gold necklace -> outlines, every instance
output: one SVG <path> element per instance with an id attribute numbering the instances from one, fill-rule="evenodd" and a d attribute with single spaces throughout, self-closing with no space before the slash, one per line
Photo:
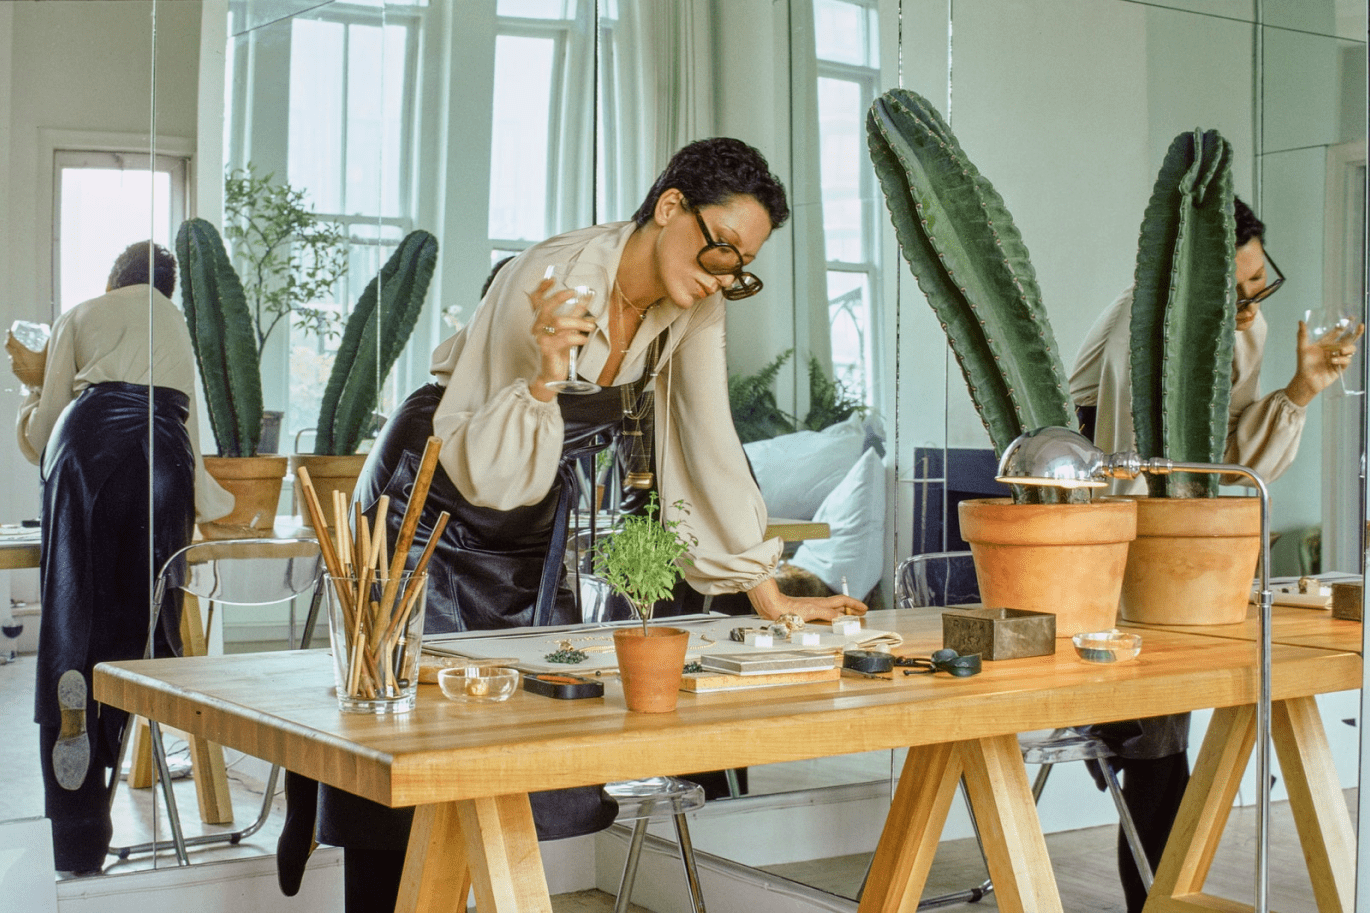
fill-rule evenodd
<path id="1" fill-rule="evenodd" d="M 637 308 L 623 291 L 615 275 L 613 282 L 613 289 L 625 307 L 619 309 L 620 315 L 626 316 L 626 312 L 629 308 L 635 313 L 639 324 L 645 319 L 646 314 L 656 306 L 656 301 L 643 308 Z M 632 335 L 629 331 L 629 327 L 623 325 L 623 319 L 619 319 L 620 334 L 623 339 L 623 344 L 620 351 L 625 354 L 629 351 Z"/>
<path id="2" fill-rule="evenodd" d="M 653 401 L 652 381 L 660 351 L 661 337 L 657 336 L 649 346 L 643 375 L 637 382 L 621 385 L 620 389 L 623 420 L 621 433 L 626 452 L 624 482 L 625 486 L 641 489 L 651 489 L 654 479 L 644 433 L 643 420 L 652 409 Z M 646 433 L 652 433 L 652 423 L 647 422 Z"/>

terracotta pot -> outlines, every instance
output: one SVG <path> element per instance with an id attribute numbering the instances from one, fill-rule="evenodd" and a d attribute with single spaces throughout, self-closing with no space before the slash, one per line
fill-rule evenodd
<path id="1" fill-rule="evenodd" d="M 1140 497 L 1136 500 L 1138 533 L 1129 556 L 1123 588 L 1122 613 L 1124 620 L 1137 623 L 1178 625 L 1233 624 L 1244 622 L 1260 551 L 1260 500 L 1253 497 L 1184 498 L 1178 499 Z"/>
<path id="2" fill-rule="evenodd" d="M 333 495 L 334 491 L 342 491 L 350 506 L 353 491 L 366 459 L 367 454 L 339 455 L 294 454 L 289 459 L 290 478 L 295 479 L 298 467 L 304 466 L 308 471 L 312 485 L 318 497 L 330 529 L 334 527 Z M 302 501 L 298 484 L 294 487 L 293 513 L 301 515 L 305 527 L 313 528 L 312 518 Z"/>
<path id="3" fill-rule="evenodd" d="M 961 532 L 972 550 L 983 605 L 993 608 L 1015 608 L 1056 614 L 1056 637 L 1068 637 L 1076 633 L 1110 630 L 1116 622 L 1129 546 L 1136 533 L 1136 505 L 1128 499 L 1098 499 L 1086 504 L 1014 505 L 1008 498 L 965 500 L 959 506 Z"/>
<path id="4" fill-rule="evenodd" d="M 631 712 L 674 712 L 683 674 L 684 660 L 688 642 L 688 632 L 677 628 L 661 627 L 648 628 L 645 637 L 640 624 L 614 631 L 614 644 L 627 707 Z"/>
<path id="5" fill-rule="evenodd" d="M 213 522 L 200 524 L 201 533 L 207 538 L 228 538 L 272 535 L 284 477 L 288 462 L 285 456 L 259 456 L 252 457 L 204 457 L 205 469 L 225 488 L 235 496 L 235 508 L 230 514 Z"/>

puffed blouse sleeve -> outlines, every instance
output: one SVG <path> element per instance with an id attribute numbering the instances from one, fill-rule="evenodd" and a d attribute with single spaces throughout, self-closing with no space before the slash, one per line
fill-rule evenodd
<path id="1" fill-rule="evenodd" d="M 68 311 L 55 321 L 49 342 L 42 386 L 35 390 L 30 390 L 20 408 L 18 416 L 18 444 L 21 452 L 30 463 L 40 465 L 41 455 L 60 415 L 75 397 L 74 385 L 77 372 L 75 330 L 72 324 L 72 311 Z"/>
<path id="2" fill-rule="evenodd" d="M 1252 468 L 1267 482 L 1274 480 L 1288 468 L 1296 456 L 1306 418 L 1306 408 L 1294 404 L 1281 389 L 1259 397 L 1259 377 L 1268 327 L 1263 316 L 1258 314 L 1256 322 L 1248 329 L 1235 335 L 1232 394 L 1229 409 L 1228 432 L 1225 460 Z"/>
<path id="3" fill-rule="evenodd" d="M 691 587 L 707 596 L 749 590 L 773 575 L 783 544 L 779 538 L 764 539 L 768 514 L 732 423 L 728 400 L 723 301 L 717 294 L 694 305 L 686 321 L 676 320 L 670 332 L 680 334 L 655 382 L 657 468 L 665 515 L 678 517 L 698 541 L 690 553 L 693 565 L 681 568 Z M 671 506 L 683 499 L 687 512 L 683 517 Z"/>
<path id="4" fill-rule="evenodd" d="M 552 487 L 563 445 L 564 427 L 557 401 L 543 403 L 532 396 L 526 379 L 537 376 L 540 355 L 530 331 L 533 312 L 524 281 L 536 288 L 539 279 L 521 257 L 500 272 L 468 326 L 435 349 L 431 370 L 446 387 L 433 419 L 434 433 L 441 440 L 440 463 L 464 497 L 478 506 L 504 510 L 539 502 Z"/>

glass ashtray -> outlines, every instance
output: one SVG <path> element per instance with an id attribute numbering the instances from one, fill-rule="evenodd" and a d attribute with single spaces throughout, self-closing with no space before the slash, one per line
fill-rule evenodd
<path id="1" fill-rule="evenodd" d="M 1077 633 L 1071 639 L 1077 653 L 1083 661 L 1096 663 L 1110 663 L 1128 661 L 1136 658 L 1140 652 L 1142 640 L 1140 634 L 1126 633 L 1115 629 L 1107 632 Z"/>
<path id="2" fill-rule="evenodd" d="M 517 669 L 499 666 L 463 666 L 443 669 L 438 672 L 438 683 L 444 695 L 451 700 L 461 702 L 500 702 L 508 699 L 517 689 L 521 676 Z"/>

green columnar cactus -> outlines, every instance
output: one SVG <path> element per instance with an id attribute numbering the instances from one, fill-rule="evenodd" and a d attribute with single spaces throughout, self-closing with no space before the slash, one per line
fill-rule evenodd
<path id="1" fill-rule="evenodd" d="M 1141 225 L 1131 320 L 1132 409 L 1138 454 L 1189 462 L 1219 462 L 1225 451 L 1235 328 L 1235 232 L 1231 146 L 1215 131 L 1195 130 L 1177 135 L 1166 154 Z M 1148 478 L 1151 496 L 1208 497 L 1218 495 L 1218 476 L 1178 474 Z"/>
<path id="2" fill-rule="evenodd" d="M 377 276 L 371 280 L 349 318 L 322 399 L 316 434 L 315 453 L 342 455 L 355 453 L 377 402 L 383 381 L 413 331 L 435 268 L 439 244 L 431 233 L 420 230 L 408 234 Z"/>
<path id="3" fill-rule="evenodd" d="M 255 456 L 261 430 L 263 399 L 258 353 L 254 331 L 243 288 L 216 229 L 204 219 L 192 219 L 183 223 L 178 231 L 175 244 L 180 270 L 183 306 L 205 392 L 207 409 L 220 456 Z"/>
<path id="4" fill-rule="evenodd" d="M 876 99 L 867 116 L 868 145 L 903 253 L 943 327 L 997 454 L 1022 432 L 1042 427 L 1072 424 L 1065 370 L 1043 306 L 1028 252 L 1001 197 L 970 162 L 950 128 L 929 102 L 911 91 L 896 88 Z M 1032 491 L 1015 489 L 1015 499 L 1034 498 Z"/>

